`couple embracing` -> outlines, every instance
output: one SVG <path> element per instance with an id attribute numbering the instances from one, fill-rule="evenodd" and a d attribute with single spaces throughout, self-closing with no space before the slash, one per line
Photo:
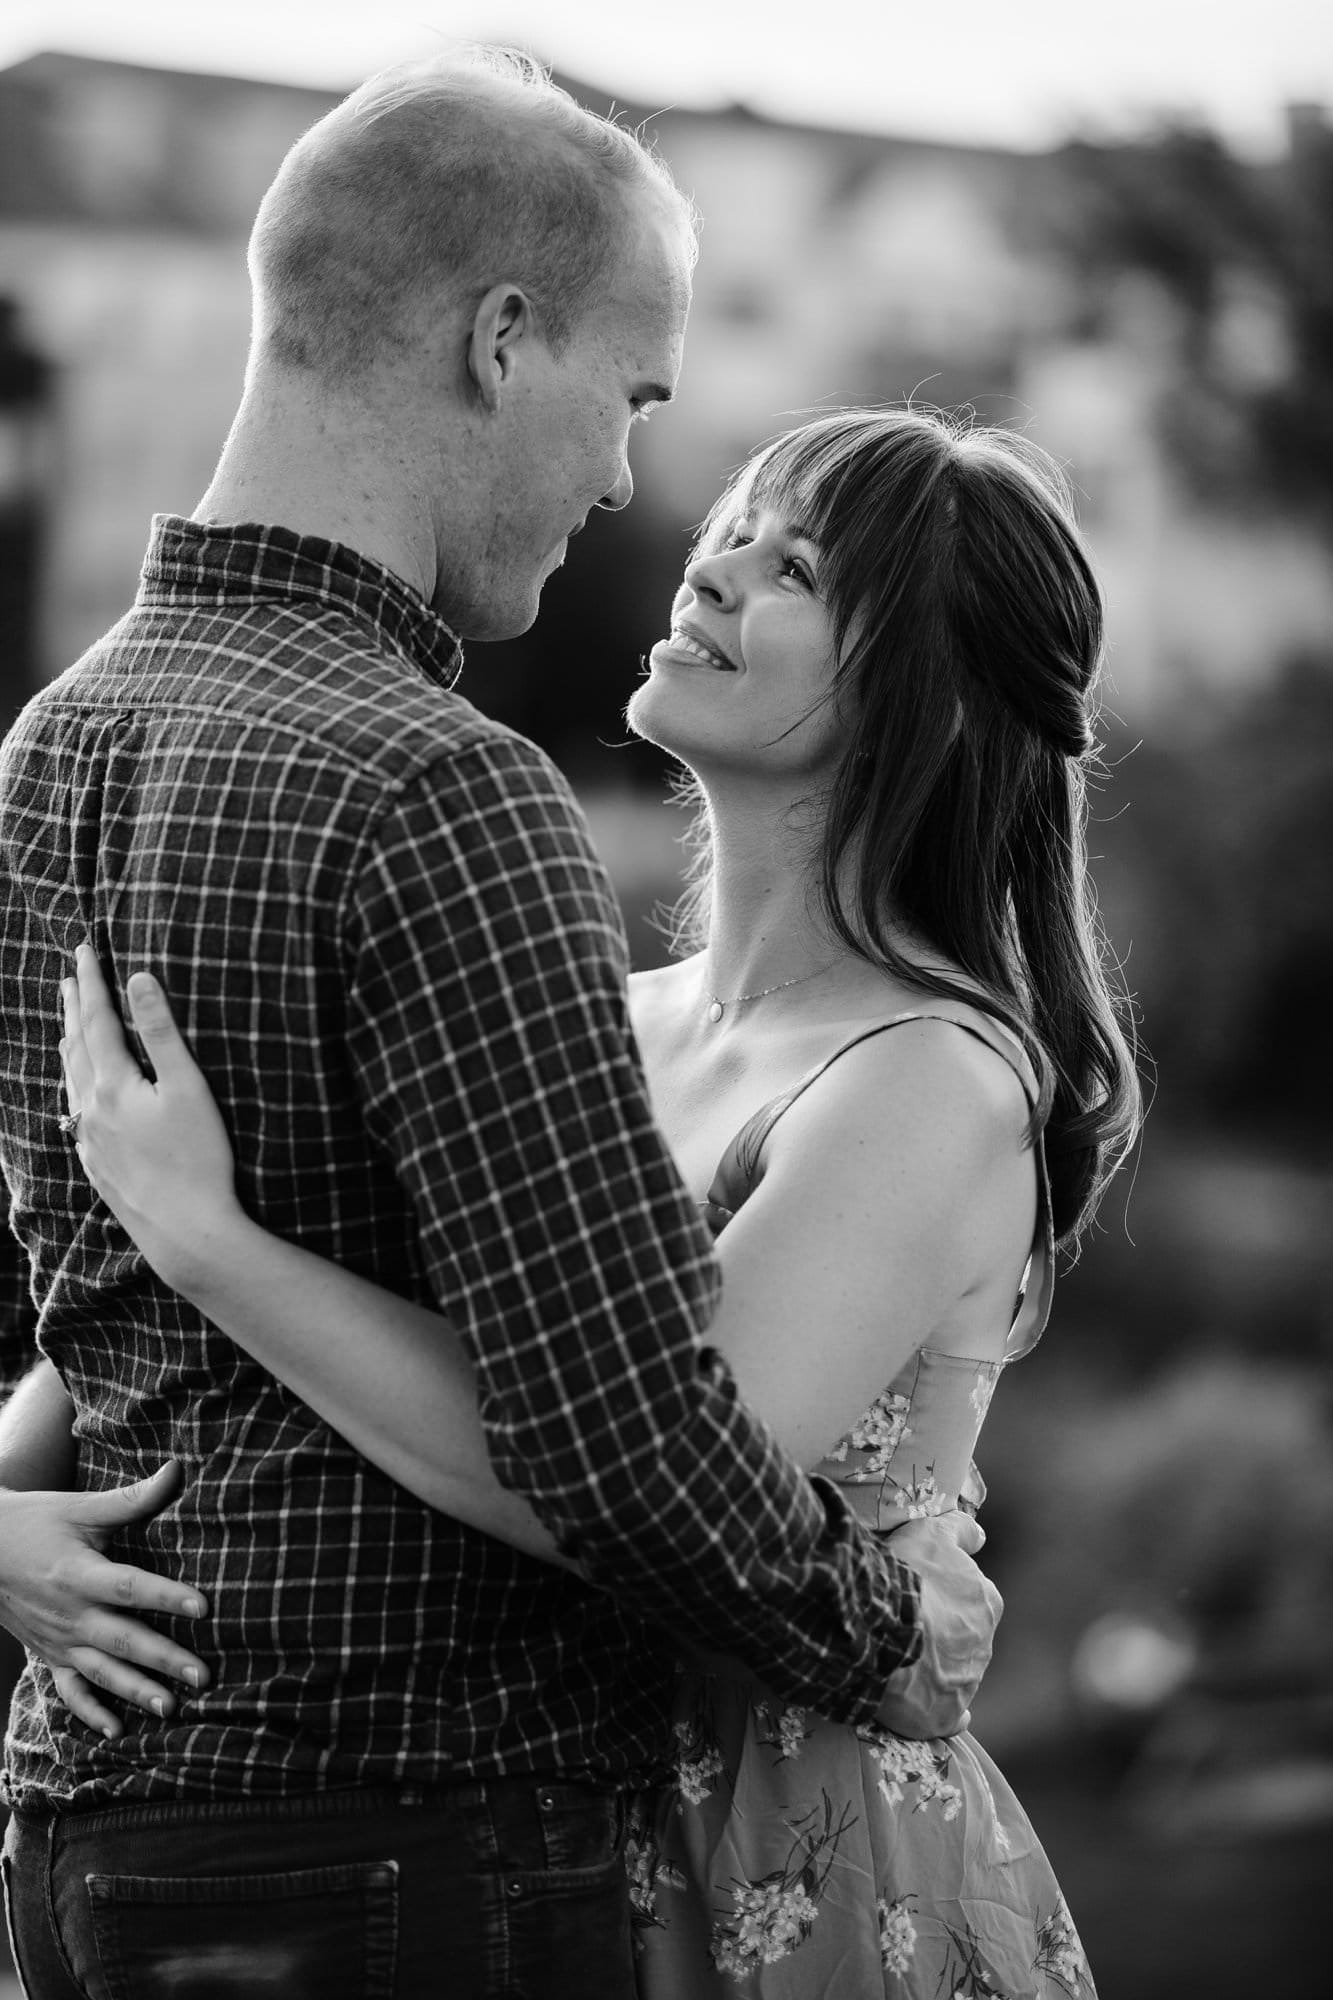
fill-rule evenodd
<path id="1" fill-rule="evenodd" d="M 546 759 L 459 695 L 460 640 L 517 634 L 589 512 L 630 500 L 629 429 L 676 388 L 695 251 L 693 214 L 657 158 L 516 58 L 444 60 L 371 81 L 297 143 L 261 207 L 251 244 L 255 331 L 243 399 L 214 480 L 192 518 L 158 518 L 132 611 L 20 717 L 0 760 L 5 1048 L 0 1146 L 37 1323 L 6 1341 L 0 1452 L 0 1611 L 30 1650 L 7 1738 L 5 1888 L 18 1967 L 34 1995 L 580 1998 L 1094 1993 L 1053 1873 L 1019 1804 L 965 1727 L 999 1608 L 975 1564 L 973 1448 L 994 1386 L 1046 1324 L 1056 1244 L 1075 1237 L 1136 1125 L 1135 1077 L 1097 949 L 1081 842 L 1102 607 L 1055 468 L 1022 441 L 906 411 L 835 411 L 775 441 L 736 474 L 705 523 L 628 718 L 697 780 L 700 864 L 676 962 L 629 981 L 618 910 L 568 789 Z"/>

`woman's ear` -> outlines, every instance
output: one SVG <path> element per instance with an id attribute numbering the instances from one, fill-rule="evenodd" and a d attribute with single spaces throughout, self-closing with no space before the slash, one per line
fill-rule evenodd
<path id="1" fill-rule="evenodd" d="M 512 380 L 522 340 L 536 337 L 535 312 L 525 292 L 507 280 L 491 287 L 476 306 L 469 332 L 467 346 L 467 371 L 484 408 L 493 414 L 499 410 L 503 388 Z"/>

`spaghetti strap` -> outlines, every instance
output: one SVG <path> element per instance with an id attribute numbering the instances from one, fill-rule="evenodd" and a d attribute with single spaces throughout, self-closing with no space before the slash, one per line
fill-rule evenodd
<path id="1" fill-rule="evenodd" d="M 991 1049 L 1016 1073 L 1031 1111 L 1036 1109 L 1037 1088 L 1035 1075 L 1017 1037 L 993 1024 L 995 1039 L 977 1024 L 950 1014 L 912 1010 L 866 1027 L 850 1037 L 812 1067 L 792 1087 L 764 1103 L 743 1126 L 723 1156 L 723 1166 L 734 1152 L 748 1182 L 754 1179 L 763 1146 L 782 1115 L 843 1056 L 866 1041 L 913 1021 L 941 1021 L 957 1027 Z"/>
<path id="2" fill-rule="evenodd" d="M 703 1208 L 713 1225 L 723 1223 L 739 1208 L 757 1180 L 763 1148 L 782 1115 L 841 1058 L 864 1042 L 913 1021 L 939 1021 L 957 1028 L 989 1048 L 1012 1069 L 1033 1114 L 1039 1101 L 1037 1075 L 1017 1033 L 982 1012 L 968 1019 L 940 1011 L 919 1009 L 904 1012 L 859 1030 L 808 1070 L 791 1088 L 763 1104 L 744 1125 L 723 1154 Z M 1033 1245 L 1020 1290 L 1003 1356 L 1005 1363 L 1024 1357 L 1037 1344 L 1049 1318 L 1054 1276 L 1054 1251 L 1049 1186 L 1043 1137 L 1039 1132 L 1032 1141 L 1038 1182 L 1038 1205 Z"/>

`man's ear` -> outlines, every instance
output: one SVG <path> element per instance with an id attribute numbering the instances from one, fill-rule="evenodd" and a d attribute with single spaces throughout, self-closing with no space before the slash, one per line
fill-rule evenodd
<path id="1" fill-rule="evenodd" d="M 499 409 L 502 390 L 512 380 L 523 340 L 538 339 L 534 309 L 526 294 L 510 281 L 492 285 L 478 304 L 472 319 L 467 345 L 467 369 L 483 407 L 493 414 Z"/>

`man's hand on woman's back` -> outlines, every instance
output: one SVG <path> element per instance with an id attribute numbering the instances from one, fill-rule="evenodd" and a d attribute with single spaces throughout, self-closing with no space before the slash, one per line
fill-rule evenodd
<path id="1" fill-rule="evenodd" d="M 970 1514 L 957 1511 L 909 1522 L 892 1533 L 889 1545 L 921 1578 L 922 1650 L 915 1664 L 894 1674 L 878 1711 L 878 1722 L 894 1733 L 917 1739 L 954 1735 L 969 1725 L 971 1703 L 990 1662 L 995 1631 L 1004 1607 L 1000 1595 L 972 1559 L 985 1542 L 984 1531 Z"/>

